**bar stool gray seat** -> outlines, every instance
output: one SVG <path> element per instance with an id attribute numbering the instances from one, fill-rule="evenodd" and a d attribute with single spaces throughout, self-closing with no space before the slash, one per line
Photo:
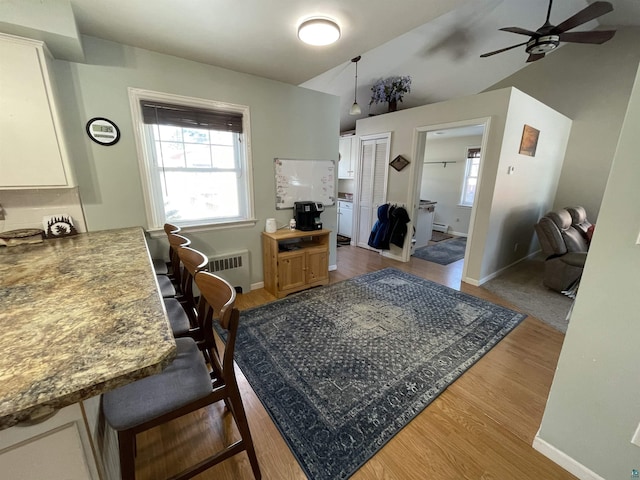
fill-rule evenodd
<path id="1" fill-rule="evenodd" d="M 176 338 L 180 337 L 191 336 L 191 331 L 192 331 L 190 319 L 182 304 L 176 298 L 164 298 L 165 307 L 173 335 Z"/>
<path id="2" fill-rule="evenodd" d="M 161 258 L 153 258 L 153 267 L 156 274 L 157 275 L 166 275 L 169 273 L 169 269 L 167 264 L 165 260 Z"/>

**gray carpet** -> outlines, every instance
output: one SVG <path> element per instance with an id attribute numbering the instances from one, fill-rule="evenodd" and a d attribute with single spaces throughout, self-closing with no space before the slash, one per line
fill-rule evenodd
<path id="1" fill-rule="evenodd" d="M 481 286 L 505 299 L 522 311 L 547 323 L 562 332 L 566 332 L 568 322 L 566 318 L 572 304 L 572 300 L 564 295 L 546 288 L 542 283 L 544 272 L 544 256 L 538 256 L 521 262 L 504 271 L 501 275 Z"/>
<path id="2" fill-rule="evenodd" d="M 464 256 L 466 245 L 466 237 L 458 237 L 453 239 L 442 241 L 434 245 L 430 245 L 416 249 L 413 255 L 414 257 L 443 265 L 447 265 L 464 258 Z"/>
<path id="3" fill-rule="evenodd" d="M 240 325 L 236 348 L 236 361 L 284 437 L 310 480 L 334 480 L 348 478 L 448 386 L 486 353 L 526 317 L 522 314 L 392 268 L 388 268 L 328 286 L 312 289 L 263 306 L 241 312 Z"/>

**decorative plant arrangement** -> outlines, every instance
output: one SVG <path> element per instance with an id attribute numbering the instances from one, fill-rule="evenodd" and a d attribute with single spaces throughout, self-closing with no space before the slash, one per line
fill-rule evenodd
<path id="1" fill-rule="evenodd" d="M 384 79 L 378 79 L 371 88 L 372 94 L 370 104 L 385 102 L 389 104 L 389 111 L 396 111 L 398 101 L 402 102 L 403 95 L 410 92 L 411 86 L 411 76 L 392 76 Z"/>

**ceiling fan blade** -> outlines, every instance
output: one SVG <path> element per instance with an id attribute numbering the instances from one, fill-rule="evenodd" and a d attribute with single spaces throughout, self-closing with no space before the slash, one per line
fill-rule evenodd
<path id="1" fill-rule="evenodd" d="M 527 60 L 526 61 L 527 63 L 531 62 L 536 61 L 544 57 L 546 55 L 543 53 L 541 54 L 530 54 Z"/>
<path id="2" fill-rule="evenodd" d="M 530 36 L 538 36 L 540 35 L 536 32 L 524 29 L 525 28 L 515 27 L 503 27 L 505 28 L 500 28 L 499 30 L 518 34 Z"/>
<path id="3" fill-rule="evenodd" d="M 560 42 L 584 43 L 595 44 L 601 44 L 611 39 L 617 31 L 613 30 L 607 31 L 600 31 L 578 32 L 566 32 L 559 35 Z"/>
<path id="4" fill-rule="evenodd" d="M 589 21 L 599 17 L 613 10 L 613 7 L 611 3 L 603 1 L 598 1 L 591 4 L 579 12 L 553 28 L 550 33 L 554 34 L 558 34 L 572 29 Z"/>
<path id="5" fill-rule="evenodd" d="M 526 44 L 529 42 L 524 42 L 519 44 L 518 44 L 495 51 L 482 54 L 480 57 L 484 58 L 513 49 Z"/>

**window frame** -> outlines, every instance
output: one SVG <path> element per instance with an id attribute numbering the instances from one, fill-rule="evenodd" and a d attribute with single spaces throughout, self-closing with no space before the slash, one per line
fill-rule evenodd
<path id="1" fill-rule="evenodd" d="M 459 204 L 460 207 L 472 208 L 475 201 L 475 196 L 477 193 L 477 188 L 479 183 L 480 171 L 480 164 L 482 157 L 482 151 L 481 146 L 468 146 L 465 150 L 465 170 L 463 176 Z M 474 201 L 470 203 L 465 202 L 469 178 L 476 178 L 476 191 L 474 194 Z M 475 177 L 470 175 L 470 173 L 473 162 L 477 158 L 478 160 L 478 172 Z M 472 150 L 478 150 L 480 154 L 480 157 L 470 157 L 468 153 Z"/>
<path id="2" fill-rule="evenodd" d="M 241 105 L 224 102 L 134 88 L 128 88 L 129 96 L 137 153 L 147 224 L 147 230 L 152 233 L 164 234 L 164 212 L 162 208 L 158 209 L 155 200 L 158 194 L 152 178 L 156 173 L 152 171 L 153 166 L 150 160 L 154 155 L 150 149 L 154 148 L 146 133 L 148 126 L 143 122 L 142 109 L 139 103 L 144 100 L 200 108 L 228 111 L 242 114 L 242 132 L 244 148 L 244 165 L 242 169 L 246 177 L 245 183 L 246 195 L 242 201 L 246 201 L 247 215 L 244 219 L 211 223 L 196 223 L 190 222 L 180 226 L 187 232 L 232 228 L 242 226 L 254 226 L 257 221 L 255 217 L 254 190 L 250 125 L 250 111 L 248 106 Z"/>

